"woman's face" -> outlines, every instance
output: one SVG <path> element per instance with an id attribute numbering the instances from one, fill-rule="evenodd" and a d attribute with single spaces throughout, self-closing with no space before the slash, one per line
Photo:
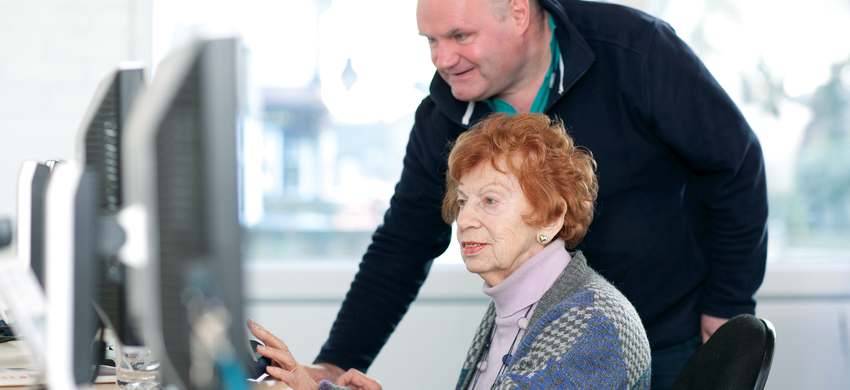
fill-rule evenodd
<path id="1" fill-rule="evenodd" d="M 522 264 L 544 247 L 535 240 L 540 229 L 527 225 L 523 219 L 523 215 L 530 214 L 532 210 L 514 174 L 504 174 L 494 169 L 488 161 L 460 177 L 458 192 L 459 213 L 457 219 L 457 238 L 461 246 L 461 254 L 468 270 L 479 275 L 493 287 L 512 273 Z"/>

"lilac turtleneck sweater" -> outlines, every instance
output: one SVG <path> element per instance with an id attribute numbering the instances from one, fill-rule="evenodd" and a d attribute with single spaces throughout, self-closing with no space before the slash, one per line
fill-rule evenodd
<path id="1" fill-rule="evenodd" d="M 565 242 L 558 238 L 529 259 L 499 284 L 491 286 L 485 281 L 482 290 L 494 300 L 496 313 L 495 326 L 496 332 L 486 359 L 486 368 L 481 370 L 477 382 L 472 390 L 490 389 L 496 379 L 502 365 L 502 358 L 514 344 L 511 354 L 516 350 L 524 334 L 518 325 L 518 320 L 524 317 L 530 318 L 537 303 L 543 295 L 555 282 L 569 263 L 571 257 L 565 248 Z"/>

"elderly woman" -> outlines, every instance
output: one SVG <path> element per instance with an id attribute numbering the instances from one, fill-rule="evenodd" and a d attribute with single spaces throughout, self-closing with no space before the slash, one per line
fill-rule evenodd
<path id="1" fill-rule="evenodd" d="M 467 269 L 484 279 L 484 291 L 492 301 L 475 335 L 461 371 L 457 389 L 572 388 L 609 389 L 648 389 L 650 374 L 650 348 L 642 325 L 634 308 L 618 290 L 590 268 L 581 252 L 567 252 L 582 240 L 592 220 L 597 188 L 595 162 L 589 152 L 576 147 L 560 122 L 553 122 L 543 114 L 522 114 L 513 116 L 496 115 L 483 120 L 458 138 L 449 157 L 443 216 L 447 223 L 457 222 L 457 237 Z M 253 333 L 271 347 L 259 351 L 286 369 L 271 367 L 268 372 L 298 390 L 317 388 L 305 370 L 298 371 L 298 365 L 279 340 L 260 327 L 252 324 Z M 378 382 L 352 369 L 338 379 L 337 384 L 355 389 L 380 389 Z M 318 385 L 320 389 L 338 388 L 326 381 Z"/>

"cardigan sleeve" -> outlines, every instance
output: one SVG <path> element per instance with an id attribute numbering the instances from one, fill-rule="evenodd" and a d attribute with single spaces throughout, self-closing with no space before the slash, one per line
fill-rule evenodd
<path id="1" fill-rule="evenodd" d="M 326 380 L 322 380 L 318 385 L 318 390 L 350 390 L 350 388 L 335 385 L 331 382 Z"/>

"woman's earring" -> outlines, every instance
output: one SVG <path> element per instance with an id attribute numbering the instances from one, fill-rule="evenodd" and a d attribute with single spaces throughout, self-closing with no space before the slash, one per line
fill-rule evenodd
<path id="1" fill-rule="evenodd" d="M 541 235 L 538 236 L 538 240 L 540 244 L 545 244 L 550 239 L 546 236 L 541 234 Z"/>

